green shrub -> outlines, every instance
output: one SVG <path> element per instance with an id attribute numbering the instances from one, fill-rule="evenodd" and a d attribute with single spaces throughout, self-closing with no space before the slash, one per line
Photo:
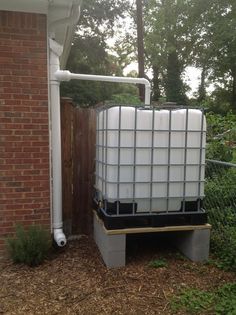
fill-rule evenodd
<path id="1" fill-rule="evenodd" d="M 201 313 L 202 310 L 210 309 L 214 298 L 214 294 L 204 291 L 196 289 L 189 288 L 184 290 L 178 295 L 173 297 L 171 301 L 171 309 L 175 312 L 181 310 L 185 310 L 187 313 L 192 314 L 197 313 Z"/>
<path id="2" fill-rule="evenodd" d="M 212 232 L 211 242 L 211 246 L 213 251 L 216 255 L 218 259 L 216 265 L 220 268 L 225 270 L 229 270 L 236 271 L 236 227 L 225 227 L 225 231 L 222 233 L 215 231 Z"/>
<path id="3" fill-rule="evenodd" d="M 228 283 L 219 288 L 213 292 L 209 292 L 202 290 L 190 288 L 185 289 L 181 291 L 179 295 L 175 295 L 170 302 L 170 306 L 173 312 L 183 310 L 189 314 L 207 314 L 230 315 L 236 314 L 236 283 Z"/>
<path id="4" fill-rule="evenodd" d="M 226 284 L 218 289 L 216 294 L 216 298 L 215 313 L 218 314 L 229 314 L 227 315 L 233 314 L 231 315 L 236 314 L 236 283 L 228 283 L 230 284 Z"/>
<path id="5" fill-rule="evenodd" d="M 211 241 L 211 248 L 217 258 L 217 266 L 227 270 L 236 270 L 236 198 L 236 168 L 231 169 L 222 167 L 212 168 L 211 175 L 207 177 L 205 188 L 205 195 L 204 206 L 208 213 L 209 222 L 212 226 Z"/>
<path id="6" fill-rule="evenodd" d="M 142 104 L 137 95 L 133 95 L 128 93 L 122 93 L 120 94 L 116 94 L 112 95 L 110 102 L 115 104 L 130 105 L 140 105 Z"/>
<path id="7" fill-rule="evenodd" d="M 224 140 L 220 140 L 214 139 L 215 140 L 211 140 L 207 145 L 206 156 L 207 159 L 218 160 L 222 161 L 229 162 L 233 159 L 233 149 L 230 147 L 226 145 Z"/>
<path id="8" fill-rule="evenodd" d="M 42 263 L 46 257 L 51 246 L 51 242 L 50 240 L 49 233 L 39 226 L 35 225 L 30 226 L 27 230 L 22 227 L 24 226 L 18 225 L 16 228 L 16 233 L 15 237 L 7 239 L 7 246 L 10 255 L 12 259 L 15 263 L 23 263 L 30 266 L 36 266 Z"/>

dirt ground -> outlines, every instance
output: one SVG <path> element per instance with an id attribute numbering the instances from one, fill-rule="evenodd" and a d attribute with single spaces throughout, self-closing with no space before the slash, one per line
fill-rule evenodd
<path id="1" fill-rule="evenodd" d="M 171 314 L 169 299 L 182 288 L 191 287 L 208 290 L 216 288 L 224 283 L 236 281 L 236 275 L 229 272 L 224 272 L 212 266 L 198 263 L 193 263 L 184 258 L 172 248 L 159 245 L 164 243 L 162 239 L 151 241 L 141 238 L 129 239 L 127 243 L 127 266 L 123 268 L 110 270 L 105 267 L 95 244 L 89 237 L 83 237 L 79 240 L 70 242 L 66 249 L 52 254 L 50 258 L 41 266 L 34 268 L 13 264 L 5 261 L 0 263 L 0 314 L 92 314 L 150 314 Z M 151 260 L 165 258 L 168 266 L 160 268 L 152 268 L 148 265 Z"/>

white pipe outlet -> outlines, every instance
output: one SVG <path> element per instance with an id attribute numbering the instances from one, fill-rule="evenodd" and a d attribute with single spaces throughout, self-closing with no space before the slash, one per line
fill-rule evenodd
<path id="1" fill-rule="evenodd" d="M 57 70 L 55 73 L 55 78 L 59 81 L 69 81 L 72 79 L 96 81 L 112 82 L 121 83 L 141 84 L 145 85 L 145 105 L 150 105 L 151 93 L 151 85 L 149 81 L 147 79 L 143 78 L 124 77 L 110 76 L 95 75 L 83 74 L 74 74 L 67 70 Z"/>
<path id="2" fill-rule="evenodd" d="M 67 241 L 62 229 L 58 229 L 54 228 L 53 232 L 54 236 L 54 239 L 56 243 L 59 247 L 62 247 L 66 245 Z"/>

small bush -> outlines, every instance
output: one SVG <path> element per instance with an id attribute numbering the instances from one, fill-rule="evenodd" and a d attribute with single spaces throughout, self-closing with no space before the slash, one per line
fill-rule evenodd
<path id="1" fill-rule="evenodd" d="M 189 288 L 184 290 L 178 296 L 174 296 L 174 297 L 171 302 L 171 309 L 175 312 L 180 310 L 184 310 L 188 313 L 190 314 L 201 313 L 202 311 L 203 310 L 210 309 L 214 298 L 214 294 L 204 291 L 196 289 Z"/>
<path id="2" fill-rule="evenodd" d="M 227 227 L 226 225 L 224 233 L 214 232 L 212 234 L 211 243 L 211 247 L 214 253 L 217 257 L 218 258 L 216 266 L 220 268 L 220 269 L 227 270 L 236 271 L 236 228 L 234 227 Z"/>
<path id="3" fill-rule="evenodd" d="M 158 259 L 150 261 L 149 265 L 148 266 L 152 268 L 158 268 L 167 267 L 167 261 L 164 259 Z"/>
<path id="4" fill-rule="evenodd" d="M 217 258 L 217 266 L 222 269 L 236 271 L 236 204 L 235 200 L 236 184 L 236 168 L 227 168 L 220 166 L 217 167 L 211 163 L 210 166 L 212 167 L 210 177 L 208 172 L 206 181 L 204 206 L 208 213 L 209 222 L 212 226 L 211 241 L 211 249 Z"/>
<path id="5" fill-rule="evenodd" d="M 30 266 L 36 266 L 42 263 L 46 257 L 51 246 L 50 238 L 48 232 L 43 229 L 42 227 L 34 225 L 30 226 L 27 230 L 22 227 L 24 226 L 18 225 L 16 228 L 16 233 L 15 237 L 7 239 L 7 245 L 10 255 L 12 259 L 15 263 L 23 263 Z"/>
<path id="6" fill-rule="evenodd" d="M 190 288 L 183 290 L 180 294 L 173 297 L 171 301 L 170 306 L 173 312 L 183 310 L 189 314 L 216 314 L 220 315 L 227 314 L 236 314 L 236 283 L 229 283 L 220 287 L 213 292 L 209 292 L 202 290 Z"/>

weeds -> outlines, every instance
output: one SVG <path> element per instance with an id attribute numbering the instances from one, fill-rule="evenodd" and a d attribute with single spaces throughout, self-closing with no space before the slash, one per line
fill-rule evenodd
<path id="1" fill-rule="evenodd" d="M 228 283 L 219 288 L 213 292 L 208 292 L 203 290 L 195 289 L 191 288 L 185 289 L 178 295 L 173 297 L 170 304 L 171 310 L 174 312 L 182 310 L 190 314 L 208 314 L 227 315 L 231 315 L 236 314 L 236 283 Z"/>
<path id="2" fill-rule="evenodd" d="M 157 259 L 150 261 L 150 263 L 148 265 L 149 267 L 154 268 L 158 268 L 167 267 L 167 261 L 164 259 Z"/>

